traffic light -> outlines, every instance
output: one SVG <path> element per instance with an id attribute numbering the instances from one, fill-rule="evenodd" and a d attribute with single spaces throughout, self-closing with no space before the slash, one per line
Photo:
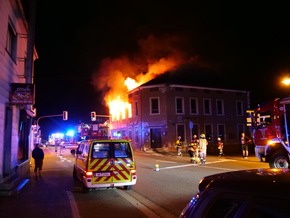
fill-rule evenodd
<path id="1" fill-rule="evenodd" d="M 63 111 L 63 120 L 68 120 L 68 111 Z"/>
<path id="2" fill-rule="evenodd" d="M 96 121 L 96 112 L 92 111 L 91 114 L 91 121 Z"/>

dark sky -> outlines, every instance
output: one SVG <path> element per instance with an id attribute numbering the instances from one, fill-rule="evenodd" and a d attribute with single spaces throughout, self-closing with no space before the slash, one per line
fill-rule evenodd
<path id="1" fill-rule="evenodd" d="M 68 110 L 70 120 L 65 124 L 70 124 L 89 121 L 90 111 L 95 111 L 99 114 L 105 114 L 109 111 L 101 104 L 103 93 L 92 85 L 92 76 L 96 77 L 104 75 L 99 73 L 101 64 L 104 59 L 116 60 L 124 56 L 132 62 L 141 64 L 142 60 L 157 59 L 167 55 L 171 52 L 182 54 L 183 58 L 189 60 L 195 59 L 194 64 L 205 66 L 216 72 L 226 75 L 238 88 L 251 91 L 252 108 L 258 103 L 277 97 L 282 97 L 289 93 L 286 87 L 282 87 L 279 81 L 283 75 L 288 75 L 290 68 L 290 23 L 289 2 L 260 1 L 255 3 L 251 1 L 150 1 L 107 1 L 103 0 L 79 2 L 50 0 L 52 1 L 37 1 L 37 14 L 35 43 L 39 58 L 35 63 L 36 105 L 38 116 L 58 114 L 64 110 Z M 60 119 L 47 119 L 56 126 L 65 122 Z"/>

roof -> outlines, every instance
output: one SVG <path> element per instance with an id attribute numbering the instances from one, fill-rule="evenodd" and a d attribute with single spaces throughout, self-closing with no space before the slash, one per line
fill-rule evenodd
<path id="1" fill-rule="evenodd" d="M 170 84 L 190 86 L 206 87 L 224 89 L 237 89 L 246 91 L 241 86 L 235 79 L 231 78 L 221 73 L 208 70 L 200 69 L 194 68 L 196 69 L 188 69 L 176 71 L 169 71 L 163 74 L 162 74 L 142 85 L 142 87 L 163 84 Z"/>

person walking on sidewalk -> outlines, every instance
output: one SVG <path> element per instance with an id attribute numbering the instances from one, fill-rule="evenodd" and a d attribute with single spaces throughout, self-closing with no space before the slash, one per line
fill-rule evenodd
<path id="1" fill-rule="evenodd" d="M 247 137 L 243 131 L 241 134 L 241 139 L 242 155 L 243 155 L 242 158 L 247 159 L 248 157 L 248 144 L 252 143 L 251 142 L 251 140 L 248 136 Z"/>
<path id="2" fill-rule="evenodd" d="M 39 144 L 35 144 L 35 147 L 32 152 L 32 156 L 34 160 L 35 166 L 34 170 L 35 176 L 39 175 L 40 177 L 42 176 L 41 172 L 42 174 L 42 168 L 43 164 L 44 154 L 43 150 L 39 147 Z"/>
<path id="3" fill-rule="evenodd" d="M 182 156 L 181 149 L 182 145 L 181 140 L 181 136 L 178 136 L 177 141 L 176 139 L 176 144 L 177 154 L 178 156 Z"/>
<path id="4" fill-rule="evenodd" d="M 207 148 L 208 142 L 206 138 L 205 134 L 202 133 L 200 136 L 199 142 L 200 158 L 201 164 L 205 164 L 206 160 Z"/>

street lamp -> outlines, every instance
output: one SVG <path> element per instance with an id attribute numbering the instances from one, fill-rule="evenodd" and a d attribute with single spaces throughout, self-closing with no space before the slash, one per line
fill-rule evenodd
<path id="1" fill-rule="evenodd" d="M 282 80 L 282 82 L 283 84 L 288 85 L 290 84 L 290 78 L 288 77 Z"/>

